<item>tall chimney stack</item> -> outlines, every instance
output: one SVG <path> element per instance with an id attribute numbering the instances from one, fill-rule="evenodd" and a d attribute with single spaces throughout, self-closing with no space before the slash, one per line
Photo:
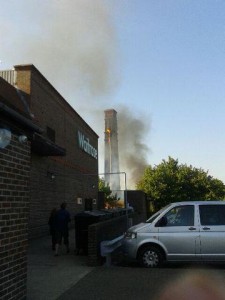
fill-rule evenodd
<path id="1" fill-rule="evenodd" d="M 105 180 L 107 184 L 108 182 L 112 191 L 116 191 L 120 190 L 120 178 L 118 147 L 118 142 L 117 121 L 117 112 L 113 109 L 109 109 L 104 111 L 105 113 Z M 112 174 L 112 173 L 116 173 L 117 174 Z"/>

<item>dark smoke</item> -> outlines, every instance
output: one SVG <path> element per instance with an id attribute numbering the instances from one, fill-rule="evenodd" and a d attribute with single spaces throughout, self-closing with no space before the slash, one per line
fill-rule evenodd
<path id="1" fill-rule="evenodd" d="M 148 148 L 146 138 L 150 130 L 150 121 L 148 117 L 143 112 L 139 115 L 135 115 L 133 111 L 129 108 L 124 106 L 117 109 L 118 119 L 118 130 L 119 150 L 120 170 L 126 172 L 128 176 L 128 188 L 134 188 L 137 182 L 143 174 L 144 170 L 148 164 L 147 157 L 150 151 L 149 146 Z"/>

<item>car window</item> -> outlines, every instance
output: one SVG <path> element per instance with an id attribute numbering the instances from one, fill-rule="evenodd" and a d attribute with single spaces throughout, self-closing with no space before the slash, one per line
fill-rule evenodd
<path id="1" fill-rule="evenodd" d="M 199 206 L 200 214 L 200 219 L 201 225 L 225 225 L 225 205 L 201 205 Z"/>
<path id="2" fill-rule="evenodd" d="M 172 226 L 193 226 L 194 224 L 194 205 L 183 205 L 185 206 L 180 206 L 172 208 L 170 211 L 165 214 L 164 219 L 166 219 L 166 223 L 164 220 L 164 225 L 162 225 L 167 227 Z"/>

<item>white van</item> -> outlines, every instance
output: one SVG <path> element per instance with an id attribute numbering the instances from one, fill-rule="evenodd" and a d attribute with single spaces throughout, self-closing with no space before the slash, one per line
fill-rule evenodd
<path id="1" fill-rule="evenodd" d="M 137 259 L 142 266 L 151 268 L 161 266 L 163 262 L 187 261 L 191 262 L 198 261 L 210 262 L 215 261 L 225 261 L 225 201 L 190 201 L 182 202 L 172 203 L 165 207 L 148 219 L 145 223 L 141 223 L 128 229 L 124 236 L 123 243 L 123 252 L 126 257 L 132 259 Z"/>

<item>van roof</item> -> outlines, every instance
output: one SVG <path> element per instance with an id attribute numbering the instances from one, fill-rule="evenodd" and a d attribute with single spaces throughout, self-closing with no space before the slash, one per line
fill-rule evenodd
<path id="1" fill-rule="evenodd" d="M 206 201 L 200 200 L 202 201 L 190 201 L 174 202 L 170 204 L 172 205 L 176 205 L 180 204 L 178 205 L 191 204 L 198 204 L 196 205 L 205 204 L 209 204 L 207 205 L 214 204 L 225 204 L 225 200 L 204 200 Z"/>

